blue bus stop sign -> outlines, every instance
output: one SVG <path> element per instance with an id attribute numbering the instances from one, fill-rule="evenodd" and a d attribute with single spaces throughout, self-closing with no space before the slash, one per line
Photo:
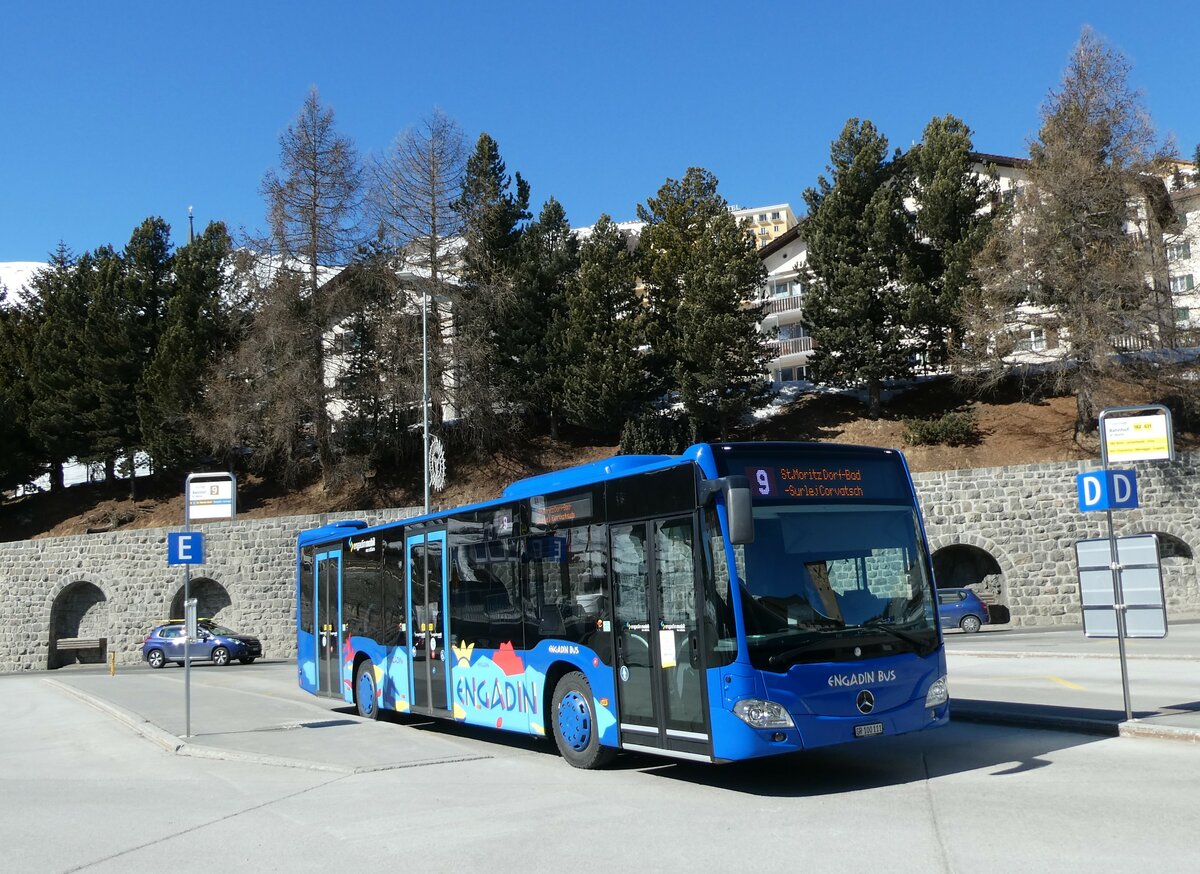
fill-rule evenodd
<path id="1" fill-rule="evenodd" d="M 168 565 L 204 565 L 204 536 L 202 532 L 194 531 L 168 533 Z"/>
<path id="2" fill-rule="evenodd" d="M 1110 470 L 1081 473 L 1076 476 L 1079 507 L 1081 512 L 1126 509 L 1133 509 L 1139 506 L 1138 499 L 1136 470 Z"/>

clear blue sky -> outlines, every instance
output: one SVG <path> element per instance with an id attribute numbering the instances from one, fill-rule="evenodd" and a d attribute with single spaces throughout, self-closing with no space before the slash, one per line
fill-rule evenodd
<path id="1" fill-rule="evenodd" d="M 186 242 L 188 205 L 194 205 L 198 229 L 213 218 L 250 231 L 265 226 L 260 181 L 277 162 L 279 133 L 293 120 L 312 84 L 363 155 L 383 150 L 398 133 L 437 106 L 458 120 L 472 142 L 481 130 L 495 136 L 510 172 L 518 170 L 530 181 L 535 209 L 551 194 L 562 202 L 573 225 L 591 224 L 602 211 L 625 220 L 666 180 L 697 164 L 715 172 L 727 200 L 746 206 L 789 201 L 799 213 L 802 193 L 825 167 L 830 142 L 850 115 L 874 120 L 894 145 L 908 147 L 932 116 L 953 112 L 973 126 L 978 151 L 1021 155 L 1038 126 L 1039 105 L 1058 80 L 1083 24 L 1088 23 L 1126 55 L 1159 132 L 1174 132 L 1186 157 L 1200 140 L 1200 20 L 1188 4 L 1149 2 L 850 3 L 580 2 L 334 3 L 311 0 L 188 2 L 5 2 L 0 19 L 0 261 L 43 260 L 61 238 L 76 253 L 107 243 L 122 247 L 142 218 L 159 214 L 172 225 L 175 243 Z"/>

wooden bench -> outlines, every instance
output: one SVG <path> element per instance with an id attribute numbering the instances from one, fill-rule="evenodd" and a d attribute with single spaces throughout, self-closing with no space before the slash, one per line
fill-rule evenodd
<path id="1" fill-rule="evenodd" d="M 52 642 L 50 668 L 57 668 L 80 661 L 99 663 L 103 661 L 107 654 L 108 638 L 60 638 Z M 79 658 L 75 653 L 86 653 L 88 657 L 84 659 Z M 99 653 L 99 659 L 94 658 L 91 653 Z"/>
<path id="2" fill-rule="evenodd" d="M 106 649 L 107 642 L 107 638 L 90 639 L 80 638 L 62 638 L 55 641 L 55 647 L 57 651 L 72 650 L 83 650 L 98 649 L 102 650 Z"/>

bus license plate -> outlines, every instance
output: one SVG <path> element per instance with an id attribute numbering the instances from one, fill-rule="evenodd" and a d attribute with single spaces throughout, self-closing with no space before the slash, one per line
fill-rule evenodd
<path id="1" fill-rule="evenodd" d="M 854 727 L 854 736 L 858 738 L 880 735 L 884 733 L 884 725 L 880 722 L 862 725 L 858 725 Z"/>

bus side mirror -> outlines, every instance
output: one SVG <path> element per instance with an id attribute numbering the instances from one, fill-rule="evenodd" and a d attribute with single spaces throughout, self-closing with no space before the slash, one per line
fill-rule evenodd
<path id="1" fill-rule="evenodd" d="M 728 522 L 730 540 L 733 545 L 754 543 L 755 538 L 751 492 L 748 478 L 744 476 L 727 476 L 722 482 Z"/>

